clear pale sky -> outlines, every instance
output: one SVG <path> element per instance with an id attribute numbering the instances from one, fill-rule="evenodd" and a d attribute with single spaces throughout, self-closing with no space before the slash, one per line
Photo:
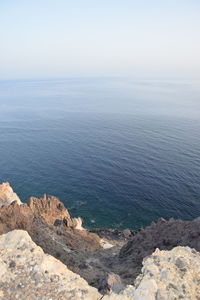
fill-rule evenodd
<path id="1" fill-rule="evenodd" d="M 200 0 L 95 0 L 0 0 L 0 79 L 84 76 L 129 76 L 149 78 L 200 78 Z"/>

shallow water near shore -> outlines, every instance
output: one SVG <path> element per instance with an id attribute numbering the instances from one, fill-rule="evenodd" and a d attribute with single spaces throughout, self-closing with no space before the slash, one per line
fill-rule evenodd
<path id="1" fill-rule="evenodd" d="M 172 217 L 190 220 L 200 215 L 200 88 L 199 82 L 174 82 L 136 81 L 128 79 L 102 79 L 75 79 L 0 81 L 0 181 L 9 181 L 22 200 L 26 202 L 29 196 L 40 196 L 45 193 L 59 197 L 74 216 L 82 216 L 88 228 L 127 228 L 136 229 L 149 224 L 160 217 L 168 218 Z"/>

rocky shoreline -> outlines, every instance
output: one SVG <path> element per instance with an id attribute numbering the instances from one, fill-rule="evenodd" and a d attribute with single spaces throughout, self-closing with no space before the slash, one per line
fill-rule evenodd
<path id="1" fill-rule="evenodd" d="M 58 198 L 45 195 L 39 199 L 32 196 L 26 204 L 22 202 L 8 183 L 2 183 L 0 187 L 0 249 L 1 253 L 0 262 L 0 299 L 40 299 L 44 300 L 75 299 L 133 299 L 137 300 L 200 299 L 200 257 L 198 251 L 200 251 L 200 218 L 190 221 L 186 221 L 170 219 L 169 221 L 162 219 L 137 232 L 129 230 L 104 230 L 98 229 L 91 231 L 86 230 L 83 226 L 81 218 L 72 218 L 62 202 Z M 62 275 L 56 271 L 51 276 L 48 270 L 41 269 L 41 262 L 34 256 L 36 252 L 43 259 L 57 271 L 57 263 L 63 271 Z M 53 278 L 59 276 L 59 285 Z M 43 293 L 44 289 L 48 289 L 48 295 Z M 34 267 L 31 267 L 31 261 L 34 261 Z M 32 272 L 35 267 L 39 272 Z M 28 289 L 28 279 L 31 284 Z M 31 253 L 31 249 L 38 249 Z M 41 282 L 34 279 L 41 278 Z M 25 250 L 20 250 L 22 246 Z M 20 284 L 24 286 L 22 290 Z"/>

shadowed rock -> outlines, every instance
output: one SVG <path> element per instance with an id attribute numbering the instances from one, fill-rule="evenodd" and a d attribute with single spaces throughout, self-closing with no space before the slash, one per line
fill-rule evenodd
<path id="1" fill-rule="evenodd" d="M 167 221 L 162 218 L 157 223 L 153 223 L 148 227 L 141 230 L 133 236 L 131 240 L 120 250 L 119 259 L 117 263 L 115 262 L 116 270 L 114 266 L 114 271 L 118 273 L 127 282 L 131 283 L 135 277 L 139 274 L 142 264 L 142 259 L 151 254 L 157 247 L 161 250 L 170 250 L 177 246 L 188 246 L 197 250 L 200 251 L 200 217 L 192 221 L 188 221 L 176 220 L 172 219 Z"/>

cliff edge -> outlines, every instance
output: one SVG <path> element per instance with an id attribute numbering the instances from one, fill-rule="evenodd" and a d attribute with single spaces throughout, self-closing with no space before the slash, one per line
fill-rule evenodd
<path id="1" fill-rule="evenodd" d="M 15 230 L 0 236 L 0 300 L 8 300 L 6 299 L 14 300 L 51 300 L 101 300 L 173 300 L 177 299 L 194 300 L 199 300 L 200 290 L 200 253 L 187 247 L 177 247 L 170 251 L 161 251 L 157 249 L 154 253 L 143 261 L 143 266 L 142 271 L 135 281 L 135 286 L 120 287 L 116 283 L 115 290 L 109 295 L 102 296 L 95 288 L 88 285 L 88 283 L 78 275 L 72 272 L 63 264 L 58 260 L 47 254 L 33 242 L 27 232 L 22 230 Z"/>
<path id="2" fill-rule="evenodd" d="M 8 183 L 2 183 L 0 189 L 0 300 L 26 299 L 59 300 L 65 299 L 76 300 L 88 299 L 137 300 L 176 300 L 180 299 L 193 300 L 200 300 L 200 260 L 198 251 L 200 251 L 200 218 L 190 221 L 186 221 L 170 219 L 169 221 L 162 219 L 137 232 L 127 230 L 120 232 L 109 230 L 90 232 L 83 227 L 81 218 L 72 218 L 62 202 L 58 198 L 45 195 L 41 198 L 31 197 L 27 203 L 22 203 L 17 195 L 12 189 Z"/>

